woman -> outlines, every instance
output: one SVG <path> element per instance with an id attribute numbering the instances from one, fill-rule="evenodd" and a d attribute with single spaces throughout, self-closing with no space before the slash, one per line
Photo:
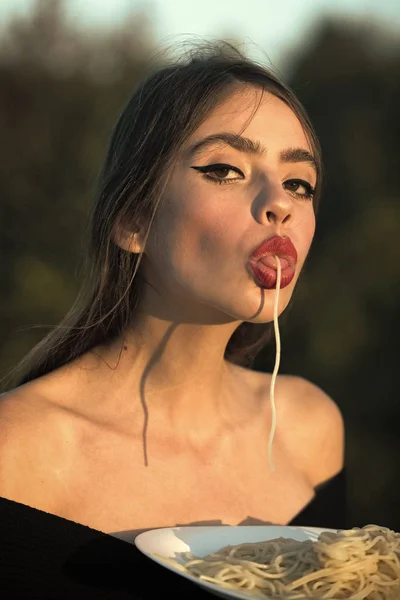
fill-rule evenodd
<path id="1" fill-rule="evenodd" d="M 158 70 L 140 85 L 123 111 L 113 131 L 91 216 L 86 286 L 62 324 L 38 345 L 20 366 L 25 370 L 14 389 L 3 395 L 0 412 L 2 430 L 0 496 L 111 534 L 179 524 L 294 523 L 297 515 L 315 502 L 317 485 L 334 481 L 343 468 L 343 422 L 336 404 L 314 384 L 295 376 L 273 376 L 250 369 L 255 356 L 271 339 L 275 300 L 279 316 L 288 305 L 312 242 L 321 183 L 321 159 L 317 140 L 300 101 L 273 74 L 234 51 L 217 48 L 200 50 L 187 60 Z M 320 526 L 334 526 L 325 505 Z"/>

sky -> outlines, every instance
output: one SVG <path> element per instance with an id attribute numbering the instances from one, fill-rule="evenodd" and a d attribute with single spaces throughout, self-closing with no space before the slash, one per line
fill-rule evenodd
<path id="1" fill-rule="evenodd" d="M 338 14 L 351 24 L 361 19 L 370 23 L 379 23 L 394 35 L 395 30 L 400 31 L 400 0 L 307 0 L 65 0 L 66 11 L 68 16 L 82 27 L 106 28 L 122 22 L 130 12 L 144 9 L 153 22 L 153 32 L 156 44 L 160 46 L 194 36 L 209 39 L 222 37 L 243 42 L 249 55 L 267 57 L 273 64 L 278 61 L 283 54 L 310 39 L 315 25 L 325 15 Z M 12 14 L 27 14 L 36 0 L 0 0 L 0 26 L 3 30 Z"/>

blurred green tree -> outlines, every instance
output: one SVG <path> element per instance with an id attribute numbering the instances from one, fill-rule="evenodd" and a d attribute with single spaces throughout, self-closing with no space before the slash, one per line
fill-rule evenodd
<path id="1" fill-rule="evenodd" d="M 112 125 L 140 78 L 147 72 L 152 39 L 145 15 L 135 15 L 126 21 L 123 27 L 97 37 L 74 29 L 67 21 L 62 0 L 39 0 L 30 16 L 12 21 L 0 43 L 0 138 L 5 141 L 0 148 L 0 182 L 3 260 L 0 303 L 1 309 L 0 323 L 2 334 L 0 357 L 1 372 L 6 374 L 48 330 L 42 327 L 32 327 L 32 323 L 51 326 L 56 324 L 74 301 L 78 290 L 81 253 L 80 242 L 84 234 L 88 210 Z"/>

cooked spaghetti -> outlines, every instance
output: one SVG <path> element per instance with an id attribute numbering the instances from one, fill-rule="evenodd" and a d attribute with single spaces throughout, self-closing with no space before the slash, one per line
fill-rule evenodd
<path id="1" fill-rule="evenodd" d="M 279 328 L 278 323 L 278 311 L 279 295 L 281 279 L 281 264 L 278 256 L 274 255 L 277 265 L 277 273 L 276 290 L 274 304 L 274 326 L 276 345 L 276 353 L 275 364 L 270 385 L 270 397 L 272 416 L 272 422 L 270 432 L 268 448 L 268 457 L 271 471 L 275 471 L 272 455 L 272 447 L 276 426 L 276 416 L 275 393 L 275 384 L 280 362 L 281 349 Z"/>
<path id="2" fill-rule="evenodd" d="M 291 600 L 317 599 L 322 600 L 398 600 L 400 596 L 400 534 L 387 528 L 374 525 L 368 525 L 362 528 L 321 533 L 316 543 L 309 540 L 301 542 L 290 539 L 282 538 L 256 543 L 246 543 L 226 547 L 217 552 L 200 558 L 187 553 L 182 554 L 185 561 L 183 565 L 172 559 L 167 560 L 181 570 L 200 579 L 228 589 L 246 592 L 251 597 Z"/>

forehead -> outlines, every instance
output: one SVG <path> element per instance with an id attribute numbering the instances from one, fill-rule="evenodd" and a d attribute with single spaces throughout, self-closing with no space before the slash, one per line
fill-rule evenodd
<path id="1" fill-rule="evenodd" d="M 212 111 L 196 131 L 192 137 L 197 138 L 224 131 L 245 135 L 253 140 L 258 141 L 268 149 L 272 150 L 274 146 L 285 147 L 298 146 L 311 150 L 300 121 L 290 108 L 282 100 L 267 92 L 261 93 L 261 90 L 252 87 L 248 87 L 235 91 Z"/>

